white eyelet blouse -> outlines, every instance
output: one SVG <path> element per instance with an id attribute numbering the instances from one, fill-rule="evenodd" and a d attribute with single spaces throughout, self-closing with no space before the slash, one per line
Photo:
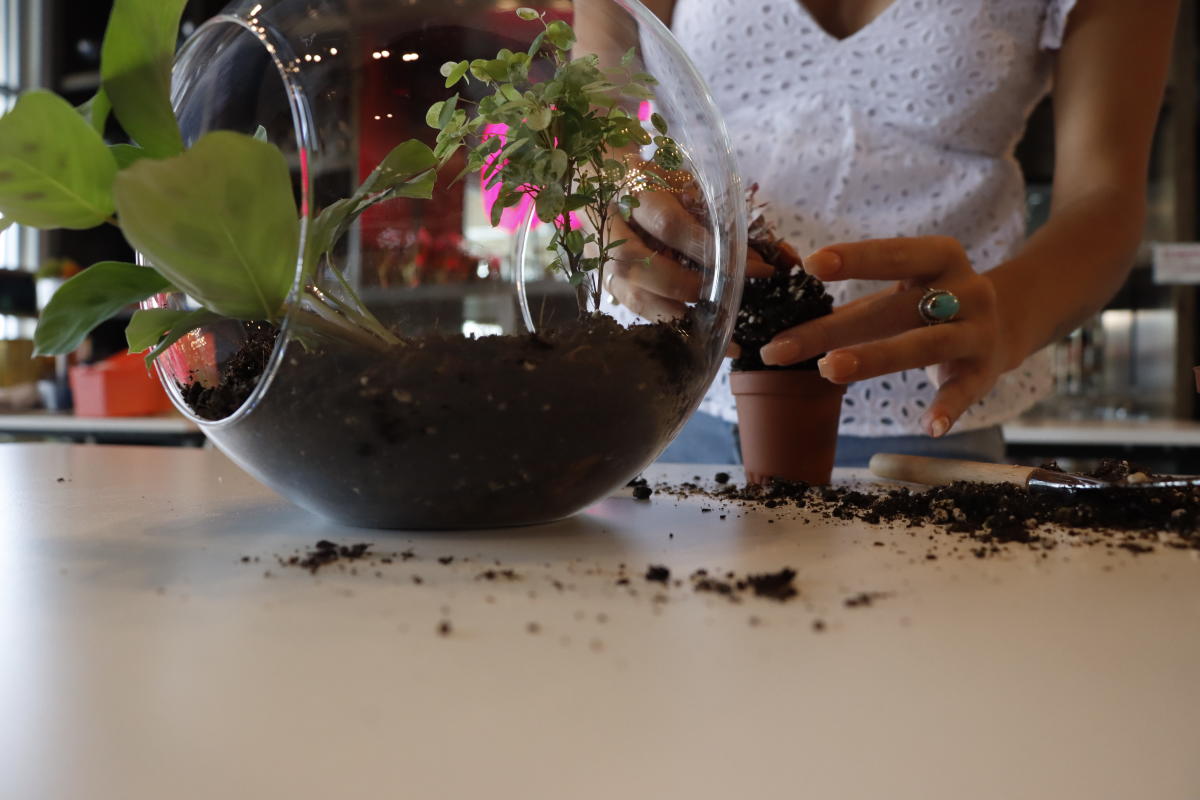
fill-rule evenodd
<path id="1" fill-rule="evenodd" d="M 744 182 L 759 184 L 758 199 L 768 203 L 776 230 L 802 254 L 832 243 L 893 236 L 950 235 L 962 242 L 976 270 L 985 271 L 1013 256 L 1025 237 L 1024 179 L 1012 154 L 1031 110 L 1048 91 L 1053 62 L 1074 0 L 896 0 L 865 28 L 841 41 L 824 32 L 798 0 L 677 0 L 671 27 L 705 78 L 726 121 Z M 842 435 L 883 436 L 920 434 L 918 421 L 935 394 L 931 370 L 909 370 L 851 385 L 845 397 L 840 428 Z M 1042 351 L 1000 379 L 995 388 L 960 419 L 955 432 L 985 427 L 1013 418 L 1051 391 L 1050 353 Z M 699 410 L 735 422 L 726 362 Z M 880 282 L 849 281 L 829 284 L 838 305 L 885 286 Z"/>

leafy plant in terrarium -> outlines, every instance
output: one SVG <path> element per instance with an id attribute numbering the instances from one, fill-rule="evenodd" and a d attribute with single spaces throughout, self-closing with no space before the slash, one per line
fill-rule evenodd
<path id="1" fill-rule="evenodd" d="M 683 159 L 681 148 L 668 134 L 667 122 L 657 112 L 650 117 L 657 134 L 651 135 L 628 107 L 653 97 L 654 77 L 633 68 L 637 55 L 634 47 L 624 54 L 618 67 L 602 68 L 596 54 L 570 58 L 577 37 L 570 25 L 560 20 L 546 22 L 545 15 L 527 7 L 516 11 L 522 19 L 541 22 L 543 29 L 525 52 L 501 49 L 495 58 L 446 62 L 441 68 L 447 88 L 474 79 L 491 91 L 476 102 L 457 94 L 430 107 L 426 123 L 439 131 L 434 155 L 447 160 L 460 146 L 468 148 L 464 173 L 482 170 L 485 190 L 498 186 L 500 191 L 491 211 L 491 223 L 497 226 L 504 209 L 518 205 L 524 197 L 533 198 L 537 219 L 554 225 L 548 249 L 556 254 L 549 268 L 564 272 L 576 289 L 581 315 L 599 307 L 605 267 L 622 240 L 612 239 L 610 221 L 617 212 L 627 219 L 638 205 L 637 191 L 666 184 L 654 166 L 667 171 L 679 169 Z M 621 155 L 651 144 L 656 146 L 651 165 L 629 163 Z M 571 227 L 568 214 L 580 211 L 589 223 L 586 230 Z M 554 69 L 544 80 L 536 78 L 540 59 L 545 57 Z M 491 125 L 505 126 L 504 136 L 481 133 Z"/>
<path id="2" fill-rule="evenodd" d="M 27 91 L 0 121 L 0 229 L 14 223 L 45 229 L 86 229 L 106 224 L 117 226 L 149 266 L 107 261 L 92 266 L 63 284 L 44 309 L 34 339 L 39 354 L 71 352 L 95 326 L 131 305 L 165 292 L 183 291 L 199 307 L 190 310 L 163 308 L 137 310 L 126 329 L 131 351 L 150 350 L 148 362 L 190 331 L 222 318 L 281 323 L 296 276 L 302 225 L 285 156 L 259 132 L 252 136 L 226 131 L 207 133 L 186 150 L 170 100 L 172 61 L 185 0 L 115 0 L 100 56 L 102 89 L 78 110 L 50 91 Z M 332 336 L 379 348 L 397 344 L 400 340 L 373 317 L 330 261 L 331 250 L 357 217 L 371 205 L 396 197 L 429 198 L 439 162 L 429 147 L 413 139 L 396 147 L 353 195 L 331 205 L 309 221 L 301 272 L 302 299 L 294 319 L 303 339 Z M 109 146 L 101 136 L 111 113 L 134 142 Z M 323 265 L 341 282 L 337 291 L 321 291 L 314 279 Z"/>

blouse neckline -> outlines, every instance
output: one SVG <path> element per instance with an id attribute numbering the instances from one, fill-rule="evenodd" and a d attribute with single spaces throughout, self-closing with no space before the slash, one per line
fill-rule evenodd
<path id="1" fill-rule="evenodd" d="M 834 45 L 847 43 L 858 39 L 867 34 L 874 28 L 882 24 L 886 24 L 888 17 L 896 12 L 897 7 L 903 4 L 906 0 L 893 0 L 880 12 L 862 26 L 844 37 L 839 37 L 830 32 L 812 13 L 804 0 L 791 0 L 799 8 L 800 12 L 811 23 L 821 36 Z"/>

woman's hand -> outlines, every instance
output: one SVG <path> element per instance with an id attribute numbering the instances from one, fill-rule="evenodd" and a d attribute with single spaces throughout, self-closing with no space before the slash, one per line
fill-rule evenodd
<path id="1" fill-rule="evenodd" d="M 937 365 L 938 392 L 919 424 L 934 438 L 944 435 L 971 405 L 984 396 L 1004 371 L 1012 368 L 992 280 L 975 272 L 957 239 L 932 236 L 865 241 L 822 248 L 803 261 L 807 271 L 826 282 L 849 279 L 896 280 L 896 286 L 836 308 L 831 314 L 784 331 L 760 350 L 764 363 L 771 365 L 791 364 L 826 352 L 818 364 L 821 375 L 835 383 L 847 383 L 905 370 Z M 919 302 L 928 288 L 951 291 L 960 301 L 958 317 L 945 324 L 927 325 L 918 311 Z"/>
<path id="2" fill-rule="evenodd" d="M 611 235 L 614 240 L 626 239 L 625 243 L 613 250 L 613 260 L 607 267 L 607 289 L 616 300 L 644 318 L 652 320 L 675 319 L 684 315 L 685 305 L 699 300 L 701 273 L 675 260 L 662 246 L 669 248 L 698 263 L 702 263 L 714 253 L 709 233 L 680 203 L 676 195 L 661 191 L 648 191 L 637 194 L 640 206 L 633 211 L 632 220 L 653 239 L 644 239 L 618 215 L 611 219 Z M 774 269 L 752 250 L 748 250 L 746 277 L 768 277 Z"/>

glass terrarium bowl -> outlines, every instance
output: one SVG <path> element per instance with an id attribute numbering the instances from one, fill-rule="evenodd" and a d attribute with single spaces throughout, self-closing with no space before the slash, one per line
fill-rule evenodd
<path id="1" fill-rule="evenodd" d="M 529 198 L 508 208 L 491 224 L 497 192 L 460 152 L 439 170 L 431 198 L 401 197 L 377 204 L 357 218 L 314 274 L 298 270 L 282 325 L 225 321 L 191 332 L 158 359 L 158 371 L 178 407 L 243 468 L 302 507 L 342 522 L 371 527 L 462 528 L 536 523 L 570 515 L 631 479 L 660 453 L 698 404 L 726 349 L 745 266 L 745 210 L 723 126 L 703 83 L 666 28 L 636 1 L 624 0 L 528 3 L 545 21 L 519 18 L 513 2 L 464 0 L 244 0 L 199 28 L 175 60 L 173 100 L 187 145 L 215 129 L 260 135 L 278 147 L 289 162 L 304 237 L 313 237 L 319 213 L 352 194 L 397 144 L 415 138 L 432 146 L 437 133 L 425 120 L 430 106 L 458 92 L 466 109 L 489 90 L 477 80 L 448 89 L 440 69 L 445 61 L 493 59 L 502 48 L 526 52 L 545 24 L 560 19 L 581 29 L 573 57 L 593 40 L 601 51 L 619 38 L 622 48 L 598 53 L 603 65 L 654 74 L 654 98 L 633 101 L 629 111 L 647 131 L 665 119 L 692 181 L 689 190 L 703 207 L 706 257 L 695 265 L 701 291 L 681 320 L 649 322 L 604 302 L 598 310 L 561 272 L 547 269 L 556 254 L 547 248 L 557 224 L 589 230 L 581 212 L 541 223 Z M 387 335 L 313 336 L 310 323 L 317 312 L 342 329 L 363 306 Z M 554 64 L 535 56 L 529 75 L 551 76 Z M 173 295 L 150 304 L 188 307 L 188 297 Z M 590 20 L 604 20 L 607 34 L 583 30 Z M 654 145 L 632 153 L 651 159 Z M 490 125 L 482 135 L 505 135 Z"/>

